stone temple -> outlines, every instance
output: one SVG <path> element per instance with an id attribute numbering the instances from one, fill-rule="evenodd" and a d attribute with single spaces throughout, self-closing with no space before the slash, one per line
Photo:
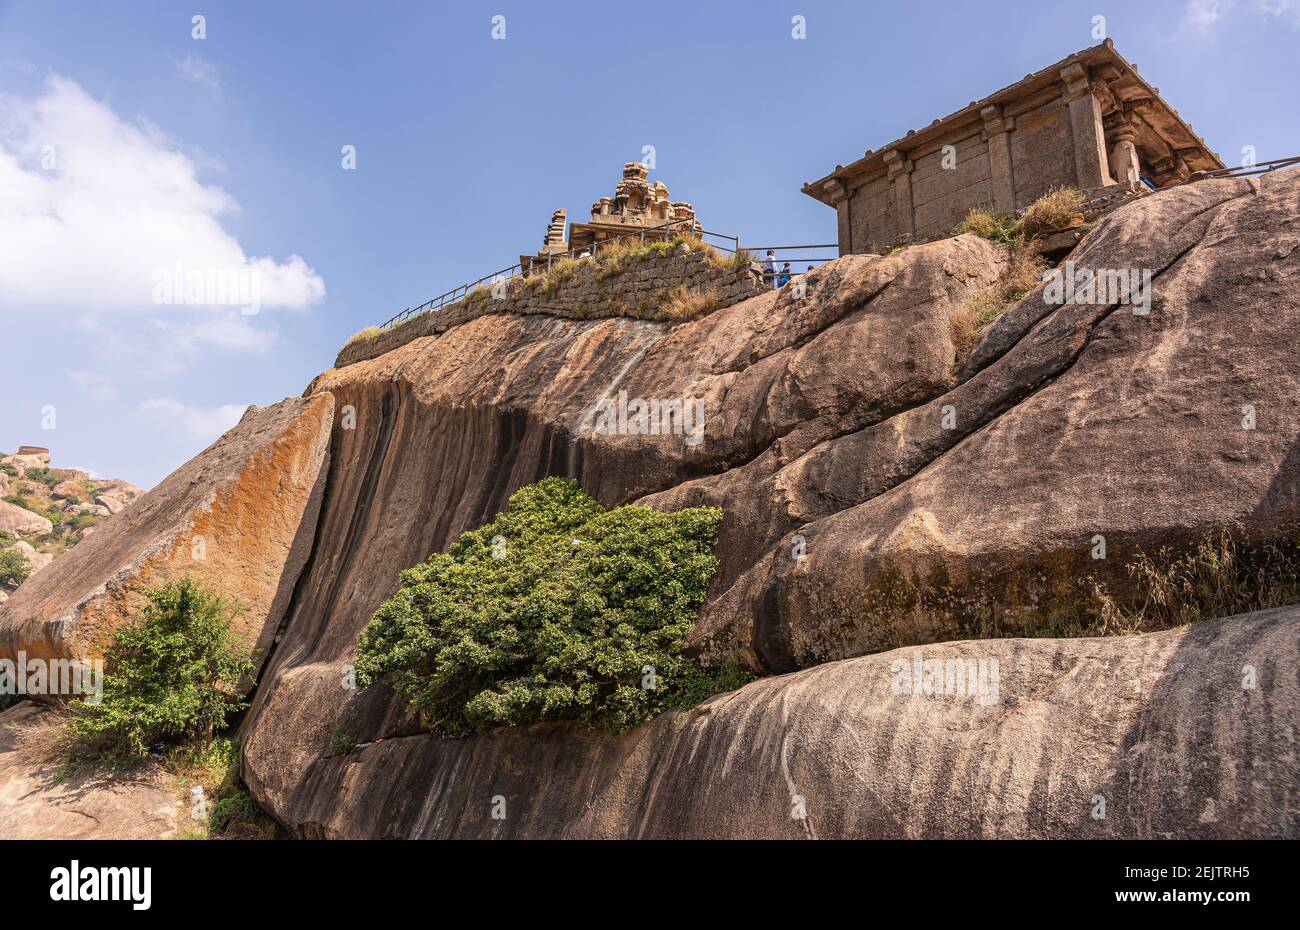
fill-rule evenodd
<path id="1" fill-rule="evenodd" d="M 672 223 L 676 223 L 671 230 L 654 230 L 654 238 L 694 233 L 697 228 L 692 204 L 681 201 L 671 201 L 669 191 L 662 181 L 648 182 L 648 168 L 641 162 L 631 162 L 623 165 L 622 180 L 617 184 L 613 196 L 603 197 L 591 205 L 591 219 L 585 223 L 569 223 L 567 241 L 565 233 L 567 213 L 563 208 L 554 211 L 540 252 L 535 255 L 522 255 L 519 260 L 526 274 L 533 263 L 573 250 L 591 249 L 595 243 L 624 236 L 628 233 Z"/>
<path id="2" fill-rule="evenodd" d="M 987 204 L 1008 213 L 1022 210 L 1054 186 L 1080 189 L 1089 199 L 1108 198 L 1139 190 L 1143 177 L 1158 188 L 1181 182 L 1195 172 L 1225 167 L 1221 160 L 1109 41 L 1079 52 L 878 149 L 803 187 L 805 193 L 837 209 L 840 254 L 874 252 L 896 244 L 949 235 L 972 207 Z"/>

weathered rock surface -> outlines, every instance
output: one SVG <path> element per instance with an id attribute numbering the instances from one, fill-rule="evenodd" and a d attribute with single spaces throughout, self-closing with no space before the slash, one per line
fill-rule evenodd
<path id="1" fill-rule="evenodd" d="M 484 316 L 318 377 L 299 404 L 337 404 L 318 520 L 292 547 L 302 573 L 275 566 L 280 631 L 243 726 L 245 778 L 261 803 L 293 830 L 318 835 L 871 836 L 1294 836 L 1297 613 L 1292 608 L 1138 638 L 993 640 L 924 647 L 1000 663 L 1001 704 L 898 698 L 890 693 L 889 662 L 912 652 L 849 658 L 881 649 L 965 638 L 961 607 L 915 609 L 906 593 L 947 584 L 977 593 L 997 632 L 1041 630 L 1045 595 L 1079 574 L 1096 533 L 1107 535 L 1109 559 L 1086 568 L 1119 576 L 1136 546 L 1177 542 L 1234 522 L 1265 533 L 1297 519 L 1297 352 L 1300 172 L 1190 184 L 1120 208 L 1085 238 L 1071 258 L 1084 267 L 1150 269 L 1156 279 L 1150 316 L 1105 304 L 1049 305 L 1035 292 L 1006 313 L 963 359 L 970 298 L 995 280 L 1005 259 L 992 244 L 966 235 L 884 256 L 847 256 L 805 277 L 806 296 L 786 287 L 677 327 L 634 319 L 563 320 L 541 316 Z M 725 507 L 718 574 L 691 643 L 708 657 L 736 653 L 764 671 L 792 671 L 616 738 L 549 726 L 455 742 L 432 740 L 389 693 L 348 689 L 356 637 L 405 569 L 493 516 L 515 489 L 549 475 L 574 476 L 607 507 L 637 500 L 668 509 L 705 502 Z M 703 431 L 601 431 L 601 402 L 612 401 L 636 422 L 636 402 L 704 402 Z M 131 524 L 134 544 L 191 538 L 171 522 L 188 504 L 149 505 L 157 490 L 114 517 L 73 555 Z M 0 612 L 0 647 L 57 639 L 28 583 Z M 106 558 L 67 564 L 72 555 L 44 570 L 42 599 L 104 583 Z M 356 754 L 334 757 L 327 747 L 336 728 L 363 741 Z M 211 572 L 248 585 L 252 559 Z M 504 794 L 518 815 L 490 821 L 492 795 Z M 284 515 L 258 492 L 257 519 L 279 521 Z M 808 820 L 790 819 L 792 793 L 807 799 Z M 1245 664 L 1260 670 L 1257 691 L 1240 688 Z M 1094 794 L 1107 797 L 1107 821 L 1089 816 Z M 161 487 L 189 487 L 188 466 Z M 1254 429 L 1242 429 L 1243 405 L 1255 409 Z"/>
<path id="2" fill-rule="evenodd" d="M 17 505 L 4 501 L 0 501 L 0 530 L 21 538 L 31 538 L 49 533 L 52 529 L 51 521 L 42 516 Z"/>
<path id="3" fill-rule="evenodd" d="M 1300 358 L 1292 336 L 1300 322 L 1300 250 L 1285 247 L 1300 226 L 1300 172 L 1254 180 L 1238 179 L 1191 185 L 1143 199 L 1110 215 L 1070 257 L 1078 268 L 1149 270 L 1153 277 L 1151 312 L 1145 316 L 1113 303 L 1050 305 L 1039 288 L 1006 313 L 979 344 L 958 386 L 884 420 L 744 467 L 648 499 L 665 509 L 707 501 L 744 514 L 761 507 L 761 531 L 731 538 L 735 547 L 692 639 L 705 653 L 740 652 L 762 667 L 784 670 L 891 646 L 960 636 L 964 630 L 1031 631 L 1043 627 L 1089 572 L 1122 586 L 1135 550 L 1190 543 L 1211 528 L 1237 525 L 1257 535 L 1300 526 L 1300 421 L 1294 401 L 1300 386 Z M 942 585 L 963 593 L 969 603 L 940 608 L 912 606 L 916 592 Z M 1109 542 L 1105 561 L 1091 559 L 1096 533 Z M 735 579 L 734 565 L 752 563 Z"/>
<path id="4" fill-rule="evenodd" d="M 939 693 L 896 693 L 920 650 L 911 648 L 840 661 L 757 682 L 684 713 L 667 714 L 618 738 L 549 724 L 460 740 L 438 740 L 422 734 L 392 736 L 339 756 L 317 748 L 303 771 L 293 736 L 306 724 L 308 738 L 320 738 L 319 716 L 290 683 L 264 713 L 247 771 L 283 822 L 305 835 L 332 837 L 867 838 L 1161 838 L 1294 837 L 1300 834 L 1295 722 L 1300 711 L 1300 606 L 1136 637 L 966 641 L 924 646 L 922 660 L 961 660 L 989 670 L 975 696 Z M 296 671 L 337 682 L 340 668 Z M 287 796 L 266 787 L 298 781 L 304 788 Z M 496 796 L 505 797 L 505 819 L 491 816 Z M 1255 688 L 1242 687 L 1247 666 L 1254 668 Z M 343 725 L 361 724 L 347 709 Z"/>
<path id="5" fill-rule="evenodd" d="M 163 839 L 175 837 L 179 807 L 177 790 L 172 778 L 152 765 L 131 773 L 105 774 L 74 774 L 62 779 L 58 776 L 68 760 L 66 751 L 61 751 L 56 712 L 25 701 L 0 714 L 0 839 Z"/>
<path id="6" fill-rule="evenodd" d="M 307 399 L 291 399 L 264 409 L 251 408 L 239 425 L 55 563 L 19 587 L 0 611 L 0 656 L 14 656 L 20 648 L 32 657 L 96 655 L 111 630 L 122 623 L 143 599 L 143 591 L 186 575 L 205 583 L 244 606 L 235 629 L 264 656 L 269 649 L 298 574 L 309 553 L 329 447 L 334 402 L 327 393 Z"/>

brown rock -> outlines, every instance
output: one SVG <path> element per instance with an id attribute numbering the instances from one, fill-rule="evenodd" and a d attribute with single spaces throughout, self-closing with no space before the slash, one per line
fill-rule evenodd
<path id="1" fill-rule="evenodd" d="M 244 606 L 235 629 L 265 657 L 309 548 L 322 487 L 333 414 L 333 398 L 323 394 L 304 399 L 289 399 L 266 409 L 251 408 L 240 424 L 89 538 L 19 588 L 0 614 L 0 656 L 11 656 L 21 649 L 31 656 L 78 656 L 97 653 L 112 630 L 128 618 L 143 600 L 143 590 L 189 576 L 232 598 Z"/>
<path id="2" fill-rule="evenodd" d="M 1300 816 L 1291 800 L 1300 772 L 1292 731 L 1300 706 L 1297 678 L 1300 606 L 1140 637 L 966 641 L 924 647 L 920 659 L 974 664 L 974 696 L 911 685 L 917 650 L 912 648 L 830 663 L 789 675 L 764 679 L 684 713 L 669 713 L 620 737 L 558 725 L 541 725 L 452 741 L 413 733 L 365 743 L 346 756 L 326 752 L 332 728 L 368 735 L 382 727 L 383 704 L 363 694 L 346 703 L 321 700 L 316 681 L 337 686 L 344 669 L 323 663 L 298 669 L 282 682 L 251 736 L 243 774 L 252 789 L 292 831 L 313 837 L 526 838 L 1223 838 L 1300 836 Z M 489 816 L 496 795 L 506 798 L 505 820 Z M 1242 667 L 1256 670 L 1256 688 L 1243 688 Z M 1103 798 L 1105 818 L 1093 817 Z"/>
<path id="3" fill-rule="evenodd" d="M 56 498 L 72 500 L 77 498 L 80 494 L 82 489 L 80 482 L 72 480 L 63 480 L 51 489 L 51 495 Z"/>
<path id="4" fill-rule="evenodd" d="M 872 426 L 828 440 L 770 474 L 720 476 L 689 496 L 684 488 L 651 500 L 664 507 L 715 496 L 742 518 L 755 507 L 741 496 L 746 490 L 785 526 L 783 539 L 751 532 L 726 565 L 754 556 L 758 561 L 709 604 L 691 640 L 707 654 L 741 653 L 765 668 L 781 670 L 908 643 L 953 638 L 978 629 L 1007 633 L 1043 629 L 1086 573 L 1123 587 L 1136 552 L 1192 543 L 1213 528 L 1238 526 L 1257 536 L 1300 524 L 1300 451 L 1294 399 L 1300 364 L 1288 335 L 1300 321 L 1300 299 L 1288 281 L 1298 267 L 1258 245 L 1300 219 L 1300 171 L 1263 179 L 1206 182 L 1143 198 L 1109 216 L 1070 258 L 1081 268 L 1150 270 L 1154 276 L 1151 314 L 1134 316 L 1129 306 L 1077 303 L 1054 307 L 1039 288 L 1004 314 L 978 346 L 959 386 Z M 913 605 L 918 593 L 942 586 L 960 593 L 966 602 L 939 609 Z M 1090 558 L 1096 533 L 1108 540 L 1105 560 Z M 1257 413 L 1253 430 L 1242 428 L 1247 405 Z M 806 556 L 794 559 L 798 535 Z"/>
<path id="5" fill-rule="evenodd" d="M 125 502 L 113 495 L 109 494 L 98 494 L 94 499 L 96 504 L 108 510 L 110 514 L 116 514 L 121 512 L 126 506 Z"/>
<path id="6" fill-rule="evenodd" d="M 52 532 L 53 524 L 44 517 L 17 505 L 4 501 L 0 501 L 0 530 L 21 538 L 33 538 Z"/>

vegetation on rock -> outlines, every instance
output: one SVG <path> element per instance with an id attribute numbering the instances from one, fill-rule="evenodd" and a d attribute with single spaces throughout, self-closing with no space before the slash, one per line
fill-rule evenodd
<path id="1" fill-rule="evenodd" d="M 682 639 L 692 626 L 718 562 L 711 551 L 723 513 L 715 508 L 691 508 L 668 514 L 635 505 L 606 510 L 569 479 L 549 478 L 518 491 L 493 523 L 462 535 L 449 549 L 402 573 L 400 591 L 381 606 L 360 638 L 356 666 L 358 681 L 363 687 L 382 680 L 396 687 L 441 735 L 457 736 L 498 727 L 563 720 L 620 732 L 672 707 L 682 707 L 745 682 L 736 670 L 707 671 L 681 652 Z"/>
<path id="2" fill-rule="evenodd" d="M 7 588 L 15 588 L 23 582 L 29 576 L 31 569 L 29 561 L 24 553 L 5 542 L 0 541 L 0 589 Z"/>
<path id="3" fill-rule="evenodd" d="M 147 592 L 147 602 L 132 622 L 114 631 L 112 643 L 105 651 L 104 693 L 100 703 L 80 702 L 72 726 L 75 733 L 108 753 L 145 756 L 153 745 L 163 740 L 196 740 L 206 747 L 231 714 L 245 707 L 241 685 L 256 670 L 245 649 L 231 631 L 231 622 L 237 611 L 231 604 L 185 578 L 178 582 Z"/>

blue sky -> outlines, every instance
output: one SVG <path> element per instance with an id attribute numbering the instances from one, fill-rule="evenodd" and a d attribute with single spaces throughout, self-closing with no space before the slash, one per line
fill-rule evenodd
<path id="1" fill-rule="evenodd" d="M 1300 0 L 1045 3 L 611 2 L 318 3 L 0 2 L 0 451 L 25 443 L 51 446 L 56 462 L 151 486 L 233 424 L 247 403 L 268 404 L 303 390 L 352 332 L 539 247 L 551 210 L 564 205 L 577 218 L 615 185 L 622 164 L 655 146 L 655 172 L 677 198 L 692 201 L 706 226 L 756 242 L 834 242 L 834 213 L 799 192 L 805 181 L 1094 42 L 1094 17 L 1105 16 L 1105 32 L 1230 164 L 1251 144 L 1260 160 L 1300 153 L 1294 91 L 1300 84 Z M 259 312 L 159 301 L 158 288 L 180 261 L 182 269 L 211 264 L 259 272 Z M 505 40 L 491 38 L 494 15 L 505 16 Z M 794 15 L 805 17 L 806 39 L 791 38 Z M 341 167 L 346 145 L 356 146 L 356 170 Z M 194 14 L 204 15 L 206 38 L 193 38 Z"/>

